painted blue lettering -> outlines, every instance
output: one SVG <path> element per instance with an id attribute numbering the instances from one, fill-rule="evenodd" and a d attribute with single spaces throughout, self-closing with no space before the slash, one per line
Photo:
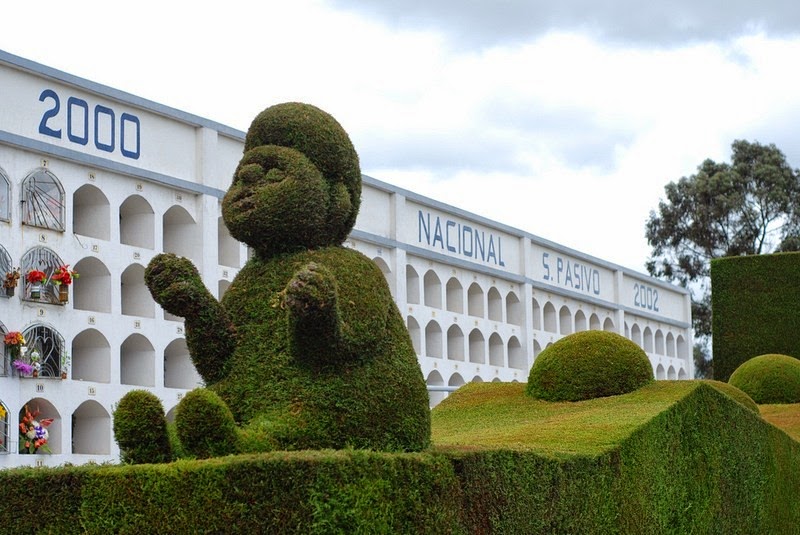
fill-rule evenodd
<path id="1" fill-rule="evenodd" d="M 501 266 L 505 267 L 505 263 L 503 259 L 502 258 L 502 249 L 501 238 L 502 237 L 498 236 L 498 264 Z"/>
<path id="2" fill-rule="evenodd" d="M 482 230 L 480 232 L 476 230 L 474 235 L 475 237 L 475 253 L 476 259 L 480 253 L 480 258 L 482 261 L 486 261 L 485 254 L 485 249 L 484 244 L 485 238 L 485 234 Z"/>
<path id="3" fill-rule="evenodd" d="M 571 263 L 568 261 L 566 264 L 565 282 L 563 283 L 567 286 L 572 285 Z"/>
<path id="4" fill-rule="evenodd" d="M 557 257 L 557 269 L 556 267 L 557 275 L 557 280 L 558 284 L 561 284 L 561 274 L 563 271 L 563 261 L 561 257 Z"/>
<path id="5" fill-rule="evenodd" d="M 464 245 L 463 250 L 463 254 L 468 257 L 472 258 L 474 249 L 473 244 L 473 229 L 465 224 L 462 228 L 462 240 Z M 469 246 L 469 250 L 467 250 L 467 246 Z M 467 235 L 469 236 L 467 239 Z"/>
<path id="6" fill-rule="evenodd" d="M 434 231 L 434 235 L 432 244 L 435 248 L 437 241 L 439 242 L 442 249 L 444 249 L 444 244 L 442 230 L 439 217 L 436 217 L 436 222 Z"/>
<path id="7" fill-rule="evenodd" d="M 549 253 L 543 253 L 542 256 L 542 263 L 544 270 L 544 274 L 543 279 L 546 280 L 550 280 L 550 267 L 547 261 L 548 256 L 549 258 Z"/>
<path id="8" fill-rule="evenodd" d="M 422 235 L 424 230 L 427 245 L 430 245 L 430 213 L 427 213 L 427 224 L 424 216 L 421 210 L 418 212 L 419 234 L 418 242 L 422 243 Z"/>
<path id="9" fill-rule="evenodd" d="M 494 263 L 497 264 L 497 258 L 495 253 L 495 249 L 493 237 L 490 233 L 489 240 L 488 250 L 487 257 L 487 261 L 494 259 Z"/>
<path id="10" fill-rule="evenodd" d="M 446 237 L 446 247 L 448 251 L 452 252 L 456 252 L 456 248 L 450 244 L 450 227 L 456 227 L 456 223 L 450 220 L 446 220 L 446 227 L 445 231 Z"/>

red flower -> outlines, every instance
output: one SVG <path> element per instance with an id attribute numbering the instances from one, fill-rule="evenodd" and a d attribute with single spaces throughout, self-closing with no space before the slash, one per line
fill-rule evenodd
<path id="1" fill-rule="evenodd" d="M 79 274 L 74 271 L 69 269 L 69 265 L 62 265 L 55 271 L 51 278 L 51 280 L 54 284 L 58 285 L 62 284 L 66 285 L 70 285 L 74 278 L 78 278 Z"/>
<path id="2" fill-rule="evenodd" d="M 46 277 L 45 273 L 39 270 L 32 270 L 27 273 L 26 278 L 28 282 L 32 284 L 39 283 L 43 282 Z"/>

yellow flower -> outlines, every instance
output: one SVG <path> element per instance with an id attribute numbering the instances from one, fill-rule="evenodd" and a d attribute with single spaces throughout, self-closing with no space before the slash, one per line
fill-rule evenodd
<path id="1" fill-rule="evenodd" d="M 2 405 L 0 405 L 0 420 L 6 419 L 5 418 L 7 413 Z"/>

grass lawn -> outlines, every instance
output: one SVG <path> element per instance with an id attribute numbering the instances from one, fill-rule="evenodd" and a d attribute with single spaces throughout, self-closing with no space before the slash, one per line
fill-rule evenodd
<path id="1" fill-rule="evenodd" d="M 633 393 L 577 402 L 547 402 L 534 399 L 525 395 L 525 383 L 470 383 L 449 396 L 432 411 L 432 442 L 437 449 L 478 449 L 507 448 L 531 451 L 554 457 L 576 455 L 598 455 L 618 445 L 641 425 L 681 399 L 700 383 L 691 381 L 657 381 Z"/>

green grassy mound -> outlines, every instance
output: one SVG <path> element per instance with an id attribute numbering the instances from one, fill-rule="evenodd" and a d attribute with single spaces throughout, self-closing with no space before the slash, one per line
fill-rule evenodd
<path id="1" fill-rule="evenodd" d="M 527 393 L 536 398 L 548 401 L 576 401 L 628 393 L 654 380 L 652 368 L 645 352 L 633 342 L 616 333 L 592 330 L 575 333 L 564 337 L 545 349 L 536 359 L 529 373 Z"/>
<path id="2" fill-rule="evenodd" d="M 750 359 L 739 366 L 733 373 L 728 382 L 746 393 L 758 404 L 800 403 L 800 360 L 785 355 L 775 354 L 767 354 Z"/>
<path id="3" fill-rule="evenodd" d="M 738 388 L 728 383 L 714 380 L 707 379 L 701 381 L 715 388 L 743 405 L 755 413 L 759 415 L 759 407 L 753 399 L 747 394 Z"/>
<path id="4" fill-rule="evenodd" d="M 705 381 L 658 381 L 630 394 L 572 403 L 548 403 L 524 395 L 524 385 L 496 383 L 466 385 L 433 410 L 433 449 L 420 453 L 381 453 L 353 450 L 333 451 L 277 452 L 152 465 L 0 470 L 0 485 L 4 490 L 0 508 L 6 530 L 16 533 L 566 533 L 595 534 L 634 533 L 793 533 L 800 521 L 800 443 Z"/>

